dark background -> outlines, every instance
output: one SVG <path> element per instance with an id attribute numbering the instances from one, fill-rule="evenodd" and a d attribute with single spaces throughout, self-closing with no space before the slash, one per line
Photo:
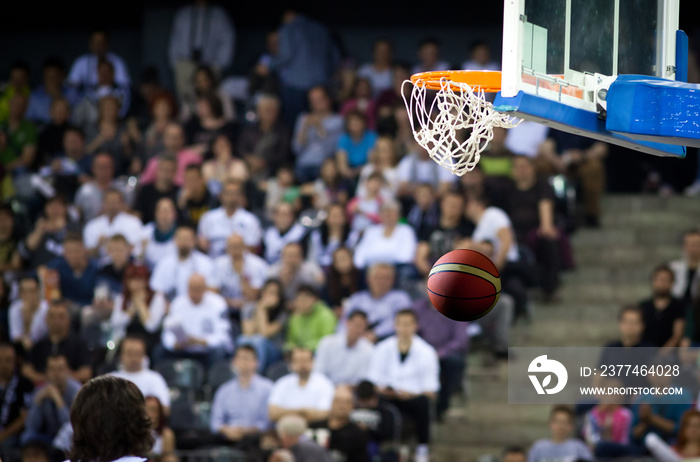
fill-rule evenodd
<path id="1" fill-rule="evenodd" d="M 41 63 L 48 56 L 61 57 L 68 67 L 75 58 L 86 51 L 88 33 L 95 28 L 106 28 L 111 34 L 111 49 L 126 60 L 133 81 L 137 84 L 142 68 L 151 65 L 156 66 L 164 83 L 171 87 L 172 78 L 167 59 L 167 46 L 173 15 L 177 8 L 189 2 L 183 1 L 148 0 L 141 2 L 110 0 L 90 3 L 62 2 L 36 2 L 16 0 L 3 2 L 0 8 L 0 82 L 5 81 L 11 61 L 22 58 L 31 65 L 33 84 L 39 84 L 41 77 Z M 358 63 L 370 60 L 373 41 L 379 37 L 388 37 L 394 43 L 396 60 L 414 62 L 418 41 L 429 36 L 438 38 L 442 43 L 442 57 L 456 67 L 467 58 L 469 43 L 480 38 L 491 45 L 494 60 L 500 61 L 503 4 L 501 0 L 460 1 L 434 0 L 419 3 L 396 0 L 332 0 L 324 2 L 295 2 L 294 6 L 308 15 L 325 23 L 340 39 L 348 54 Z M 265 33 L 278 26 L 283 9 L 289 2 L 238 1 L 215 2 L 227 9 L 236 27 L 237 39 L 233 65 L 225 75 L 245 75 L 263 50 Z M 629 191 L 638 189 L 649 169 L 661 170 L 678 190 L 693 181 L 698 155 L 690 148 L 687 159 L 658 159 L 613 146 L 608 160 L 609 172 L 609 189 L 613 191 Z M 700 17 L 693 1 L 681 1 L 680 27 L 690 35 L 691 48 L 700 49 Z"/>

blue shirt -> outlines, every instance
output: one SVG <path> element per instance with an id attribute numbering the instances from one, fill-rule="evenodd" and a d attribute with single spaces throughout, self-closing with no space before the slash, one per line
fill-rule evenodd
<path id="1" fill-rule="evenodd" d="M 264 432 L 269 427 L 268 412 L 268 399 L 273 386 L 273 382 L 256 374 L 252 378 L 247 388 L 242 388 L 237 378 L 232 379 L 221 386 L 215 394 L 212 406 L 212 411 L 210 424 L 212 432 L 217 433 L 222 426 L 245 427 L 254 427 Z"/>
<path id="2" fill-rule="evenodd" d="M 278 53 L 272 64 L 277 71 L 283 85 L 299 89 L 308 89 L 316 85 L 325 84 L 329 81 L 340 59 L 340 54 L 327 28 L 321 24 L 301 15 L 297 15 L 295 19 L 281 27 L 279 33 L 279 46 Z"/>
<path id="3" fill-rule="evenodd" d="M 657 433 L 660 437 L 668 442 L 676 435 L 683 414 L 691 408 L 689 397 L 687 395 L 688 391 L 684 389 L 683 393 L 686 397 L 682 395 L 667 395 L 663 396 L 649 395 L 640 396 L 630 408 L 633 414 L 633 418 L 630 428 L 630 441 L 643 446 L 644 439 L 649 432 Z M 640 422 L 639 415 L 639 408 L 642 403 L 650 405 L 653 414 L 659 415 L 674 422 L 674 428 L 672 434 L 663 434 L 658 431 L 648 430 L 637 440 L 632 433 L 632 429 Z"/>
<path id="4" fill-rule="evenodd" d="M 90 304 L 93 298 L 97 274 L 97 265 L 93 260 L 89 260 L 88 264 L 84 271 L 80 275 L 76 275 L 68 264 L 64 257 L 61 256 L 48 263 L 47 267 L 57 270 L 60 280 L 60 289 L 63 297 L 82 306 Z"/>
<path id="5" fill-rule="evenodd" d="M 338 149 L 346 152 L 350 167 L 356 167 L 361 166 L 367 163 L 369 150 L 373 148 L 377 138 L 377 133 L 368 130 L 361 139 L 356 143 L 349 134 L 343 134 L 340 138 L 338 144 Z"/>
<path id="6" fill-rule="evenodd" d="M 34 399 L 32 399 L 32 405 L 29 410 L 25 424 L 25 430 L 22 439 L 23 443 L 37 439 L 52 439 L 55 437 L 62 425 L 70 421 L 70 408 L 74 399 L 81 387 L 81 384 L 73 379 L 69 378 L 66 388 L 63 394 L 63 399 L 66 405 L 61 409 L 57 409 L 53 401 L 49 398 L 45 398 L 38 404 L 34 403 Z M 40 392 L 48 385 L 45 385 L 35 390 L 34 397 Z"/>
<path id="7" fill-rule="evenodd" d="M 25 117 L 29 120 L 39 123 L 47 124 L 51 122 L 50 114 L 50 110 L 53 100 L 52 96 L 47 93 L 44 85 L 41 85 L 32 92 L 30 96 L 27 111 Z M 76 88 L 64 85 L 63 90 L 63 96 L 71 106 L 77 101 L 77 93 Z"/>

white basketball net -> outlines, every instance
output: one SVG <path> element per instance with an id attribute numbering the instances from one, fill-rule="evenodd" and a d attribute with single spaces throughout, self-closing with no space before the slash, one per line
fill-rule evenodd
<path id="1" fill-rule="evenodd" d="M 407 109 L 414 138 L 419 145 L 426 149 L 433 160 L 456 175 L 461 176 L 474 169 L 487 145 L 493 138 L 494 127 L 512 128 L 518 125 L 521 120 L 496 111 L 491 102 L 486 101 L 483 90 L 476 91 L 466 83 L 456 82 L 443 77 L 440 80 L 440 90 L 430 92 L 435 94 L 428 107 L 426 97 L 427 89 L 422 80 L 415 81 L 409 101 L 406 97 L 403 86 L 412 82 L 408 79 L 402 84 L 402 94 Z M 460 88 L 456 92 L 453 87 Z"/>

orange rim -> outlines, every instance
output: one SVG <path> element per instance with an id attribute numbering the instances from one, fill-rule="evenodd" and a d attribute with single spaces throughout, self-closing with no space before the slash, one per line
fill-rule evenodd
<path id="1" fill-rule="evenodd" d="M 431 90 L 439 90 L 443 87 L 441 83 L 442 79 L 446 79 L 453 91 L 458 91 L 462 88 L 452 84 L 452 82 L 465 83 L 475 90 L 480 90 L 487 93 L 495 93 L 501 90 L 501 71 L 447 70 L 449 71 L 435 71 L 418 73 L 411 76 L 411 80 L 414 85 L 421 86 Z"/>

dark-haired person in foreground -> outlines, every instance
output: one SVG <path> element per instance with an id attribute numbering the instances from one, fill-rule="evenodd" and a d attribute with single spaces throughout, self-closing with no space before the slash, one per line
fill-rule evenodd
<path id="1" fill-rule="evenodd" d="M 141 457 L 149 452 L 155 442 L 151 430 L 151 421 L 146 412 L 144 397 L 136 385 L 129 381 L 112 376 L 101 376 L 90 381 L 79 392 L 72 406 L 70 418 L 74 431 L 72 448 L 68 459 L 73 462 L 146 462 L 145 458 Z"/>
<path id="2" fill-rule="evenodd" d="M 0 386 L 2 393 L 0 420 L 0 451 L 16 447 L 19 442 L 19 436 L 24 426 L 28 408 L 31 401 L 31 394 L 34 387 L 31 381 L 20 375 L 16 369 L 16 356 L 14 347 L 8 343 L 0 343 Z"/>

